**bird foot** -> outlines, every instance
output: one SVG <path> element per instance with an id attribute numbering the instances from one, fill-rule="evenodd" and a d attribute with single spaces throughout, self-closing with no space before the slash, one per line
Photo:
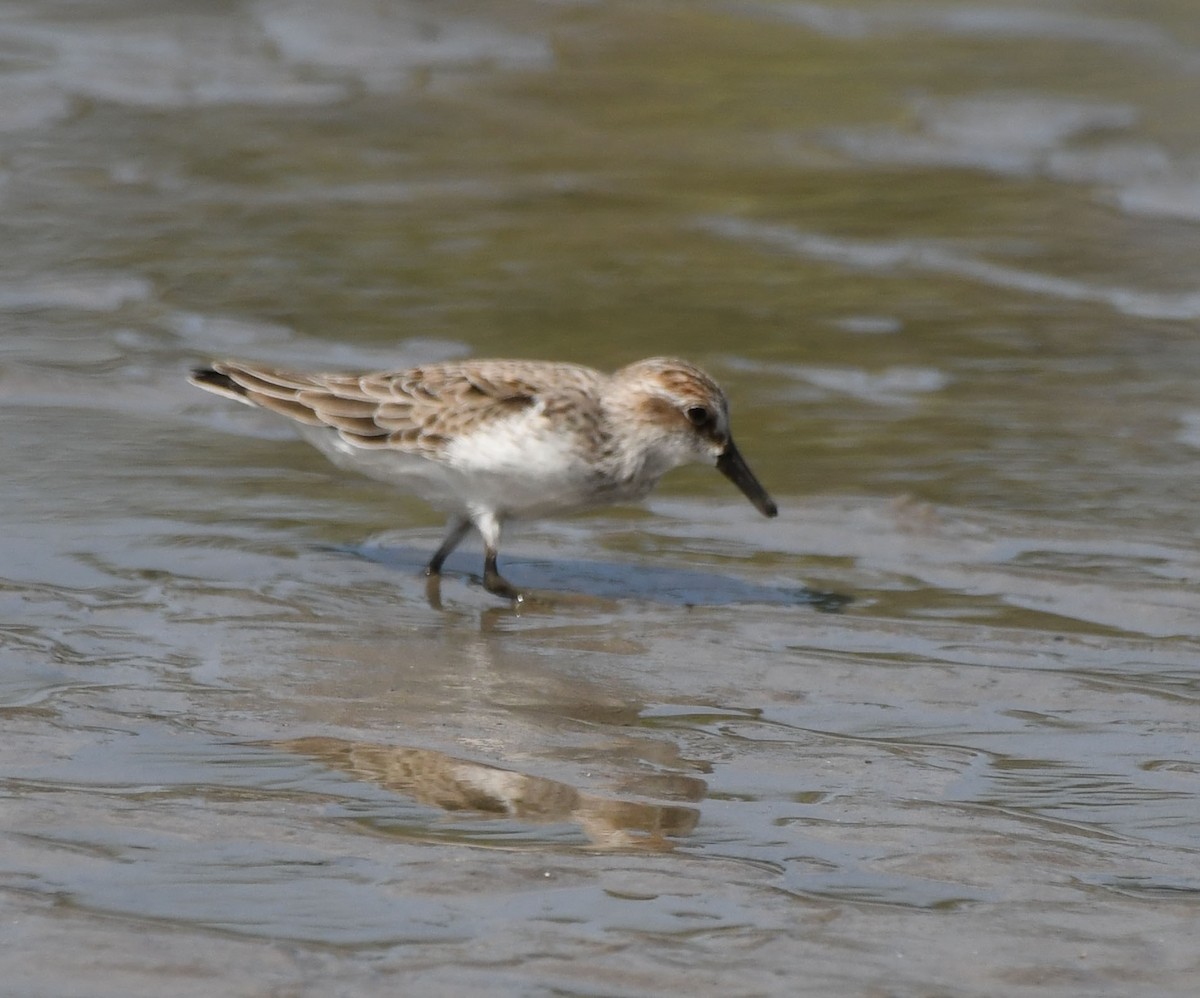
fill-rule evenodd
<path id="1" fill-rule="evenodd" d="M 517 603 L 522 603 L 527 599 L 526 594 L 516 587 L 497 572 L 485 570 L 483 581 L 484 588 L 490 593 L 505 599 L 509 599 Z"/>

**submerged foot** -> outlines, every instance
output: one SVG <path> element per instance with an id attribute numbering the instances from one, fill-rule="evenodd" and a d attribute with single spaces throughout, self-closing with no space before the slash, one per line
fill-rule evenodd
<path id="1" fill-rule="evenodd" d="M 426 600 L 430 608 L 434 610 L 440 610 L 444 609 L 441 597 L 441 574 L 426 568 L 425 573 L 425 592 Z"/>
<path id="2" fill-rule="evenodd" d="M 499 573 L 495 566 L 494 558 L 486 560 L 482 586 L 491 594 L 520 603 L 529 598 L 524 592 L 512 584 Z M 428 604 L 435 609 L 442 609 L 441 594 L 441 578 L 440 565 L 432 562 L 422 570 L 425 581 L 425 592 Z"/>

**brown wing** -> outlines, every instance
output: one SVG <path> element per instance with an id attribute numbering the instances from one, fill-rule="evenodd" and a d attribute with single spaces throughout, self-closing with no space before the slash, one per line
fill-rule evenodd
<path id="1" fill-rule="evenodd" d="M 442 451 L 450 437 L 469 431 L 471 427 L 541 404 L 549 410 L 578 402 L 604 376 L 587 368 L 534 362 L 484 361 L 430 365 L 401 371 L 360 374 L 302 373 L 231 361 L 221 361 L 193 372 L 190 381 L 201 388 L 279 413 L 305 425 L 332 427 L 348 442 L 361 447 L 384 447 L 428 453 Z"/>

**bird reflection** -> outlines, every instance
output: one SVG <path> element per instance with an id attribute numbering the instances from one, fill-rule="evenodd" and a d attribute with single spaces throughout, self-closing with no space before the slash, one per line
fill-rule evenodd
<path id="1" fill-rule="evenodd" d="M 667 851 L 673 847 L 668 839 L 689 835 L 698 823 L 699 811 L 691 807 L 624 800 L 583 792 L 568 784 L 455 757 L 430 749 L 351 741 L 329 737 L 310 737 L 272 743 L 278 748 L 300 754 L 422 803 L 451 812 L 475 811 L 482 815 L 499 815 L 534 823 L 570 822 L 578 826 L 595 848 Z M 704 782 L 687 777 L 689 796 L 703 794 Z"/>

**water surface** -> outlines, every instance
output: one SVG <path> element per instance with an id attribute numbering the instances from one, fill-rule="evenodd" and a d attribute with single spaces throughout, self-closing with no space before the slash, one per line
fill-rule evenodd
<path id="1" fill-rule="evenodd" d="M 12 995 L 527 994 L 1194 994 L 1200 891 L 1200 548 L 1197 543 L 1200 219 L 1200 32 L 1187 6 L 1169 2 L 555 4 L 234 2 L 217 7 L 110 2 L 9 4 L 0 12 L 0 412 L 0 795 L 0 967 Z M 465 544 L 432 602 L 418 570 L 440 538 L 440 519 L 416 501 L 335 473 L 278 421 L 187 388 L 188 365 L 222 354 L 314 367 L 388 367 L 466 355 L 562 358 L 610 368 L 648 354 L 682 354 L 710 369 L 730 393 L 740 447 L 782 508 L 769 522 L 707 468 L 676 472 L 649 503 L 511 532 L 505 572 L 561 598 L 516 610 L 482 592 L 478 548 Z"/>

